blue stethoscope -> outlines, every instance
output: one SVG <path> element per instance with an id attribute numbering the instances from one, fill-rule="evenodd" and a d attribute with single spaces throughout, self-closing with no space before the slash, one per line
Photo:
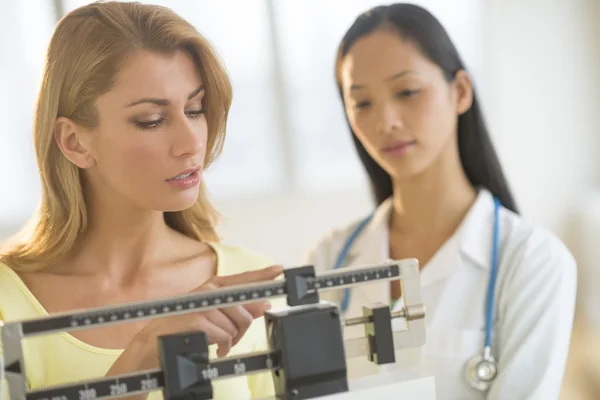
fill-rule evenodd
<path id="1" fill-rule="evenodd" d="M 498 199 L 494 197 L 494 218 L 492 243 L 490 275 L 488 283 L 485 316 L 485 339 L 483 351 L 468 361 L 465 370 L 465 380 L 473 387 L 479 390 L 484 391 L 488 389 L 497 375 L 497 363 L 492 354 L 491 339 L 493 328 L 494 297 L 498 266 L 499 232 L 499 215 L 500 203 Z M 337 257 L 334 269 L 342 268 L 349 252 L 353 244 L 357 238 L 373 218 L 373 213 L 369 216 L 361 221 L 347 239 Z M 340 307 L 343 313 L 349 308 L 350 296 L 350 288 L 344 289 Z"/>

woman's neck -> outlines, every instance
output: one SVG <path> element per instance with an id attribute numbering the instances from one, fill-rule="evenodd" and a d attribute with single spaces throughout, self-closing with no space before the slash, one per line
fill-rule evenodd
<path id="1" fill-rule="evenodd" d="M 452 162 L 439 160 L 426 171 L 414 178 L 394 182 L 393 211 L 390 221 L 391 230 L 403 235 L 417 235 L 421 237 L 446 235 L 450 236 L 458 226 L 474 202 L 477 196 L 476 189 L 471 185 L 460 166 L 460 161 Z"/>
<path id="2" fill-rule="evenodd" d="M 170 229 L 166 224 L 162 212 L 136 209 L 129 207 L 118 207 L 113 204 L 90 203 L 88 207 L 87 222 L 86 230 L 80 236 L 72 252 L 58 268 L 67 274 L 74 273 L 84 275 L 104 276 L 108 279 L 123 282 L 128 281 L 141 274 L 148 268 L 174 256 L 173 241 L 174 236 L 179 234 Z"/>

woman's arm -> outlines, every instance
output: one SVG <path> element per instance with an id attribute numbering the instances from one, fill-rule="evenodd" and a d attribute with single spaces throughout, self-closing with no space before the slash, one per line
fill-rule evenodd
<path id="1" fill-rule="evenodd" d="M 499 320 L 493 343 L 498 349 L 499 374 L 488 393 L 488 400 L 536 399 L 545 400 L 558 399 L 568 352 L 574 315 L 576 291 L 576 262 L 564 245 L 555 237 L 544 231 L 536 231 L 529 239 L 520 253 L 514 261 L 516 268 L 510 273 L 502 287 L 506 288 L 499 302 Z"/>

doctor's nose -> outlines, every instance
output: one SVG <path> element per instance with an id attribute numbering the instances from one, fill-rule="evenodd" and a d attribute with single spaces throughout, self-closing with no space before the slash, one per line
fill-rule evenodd
<path id="1" fill-rule="evenodd" d="M 377 129 L 378 133 L 382 135 L 386 135 L 396 131 L 400 129 L 403 125 L 400 113 L 396 106 L 392 104 L 386 103 L 388 104 L 383 104 L 379 107 L 379 111 L 377 114 Z"/>

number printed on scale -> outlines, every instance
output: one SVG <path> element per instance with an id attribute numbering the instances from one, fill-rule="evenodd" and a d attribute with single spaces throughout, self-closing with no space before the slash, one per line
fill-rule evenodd
<path id="1" fill-rule="evenodd" d="M 153 390 L 158 388 L 158 382 L 156 378 L 145 378 L 147 379 L 142 379 L 140 382 L 141 390 L 144 391 L 148 391 Z"/>
<path id="2" fill-rule="evenodd" d="M 246 367 L 245 363 L 237 361 L 239 362 L 233 365 L 234 369 L 233 367 L 235 375 L 236 374 L 244 374 L 246 371 Z"/>
<path id="3" fill-rule="evenodd" d="M 219 372 L 217 368 L 215 367 L 209 367 L 207 368 L 202 370 L 202 374 L 204 379 L 207 380 L 211 380 L 216 378 L 219 376 Z"/>
<path id="4" fill-rule="evenodd" d="M 110 385 L 110 395 L 113 396 L 119 396 L 127 393 L 128 391 L 127 385 L 124 383 L 118 383 Z"/>
<path id="5" fill-rule="evenodd" d="M 86 388 L 82 390 L 79 390 L 79 400 L 93 400 L 97 398 L 97 393 L 95 389 L 93 388 Z"/>

